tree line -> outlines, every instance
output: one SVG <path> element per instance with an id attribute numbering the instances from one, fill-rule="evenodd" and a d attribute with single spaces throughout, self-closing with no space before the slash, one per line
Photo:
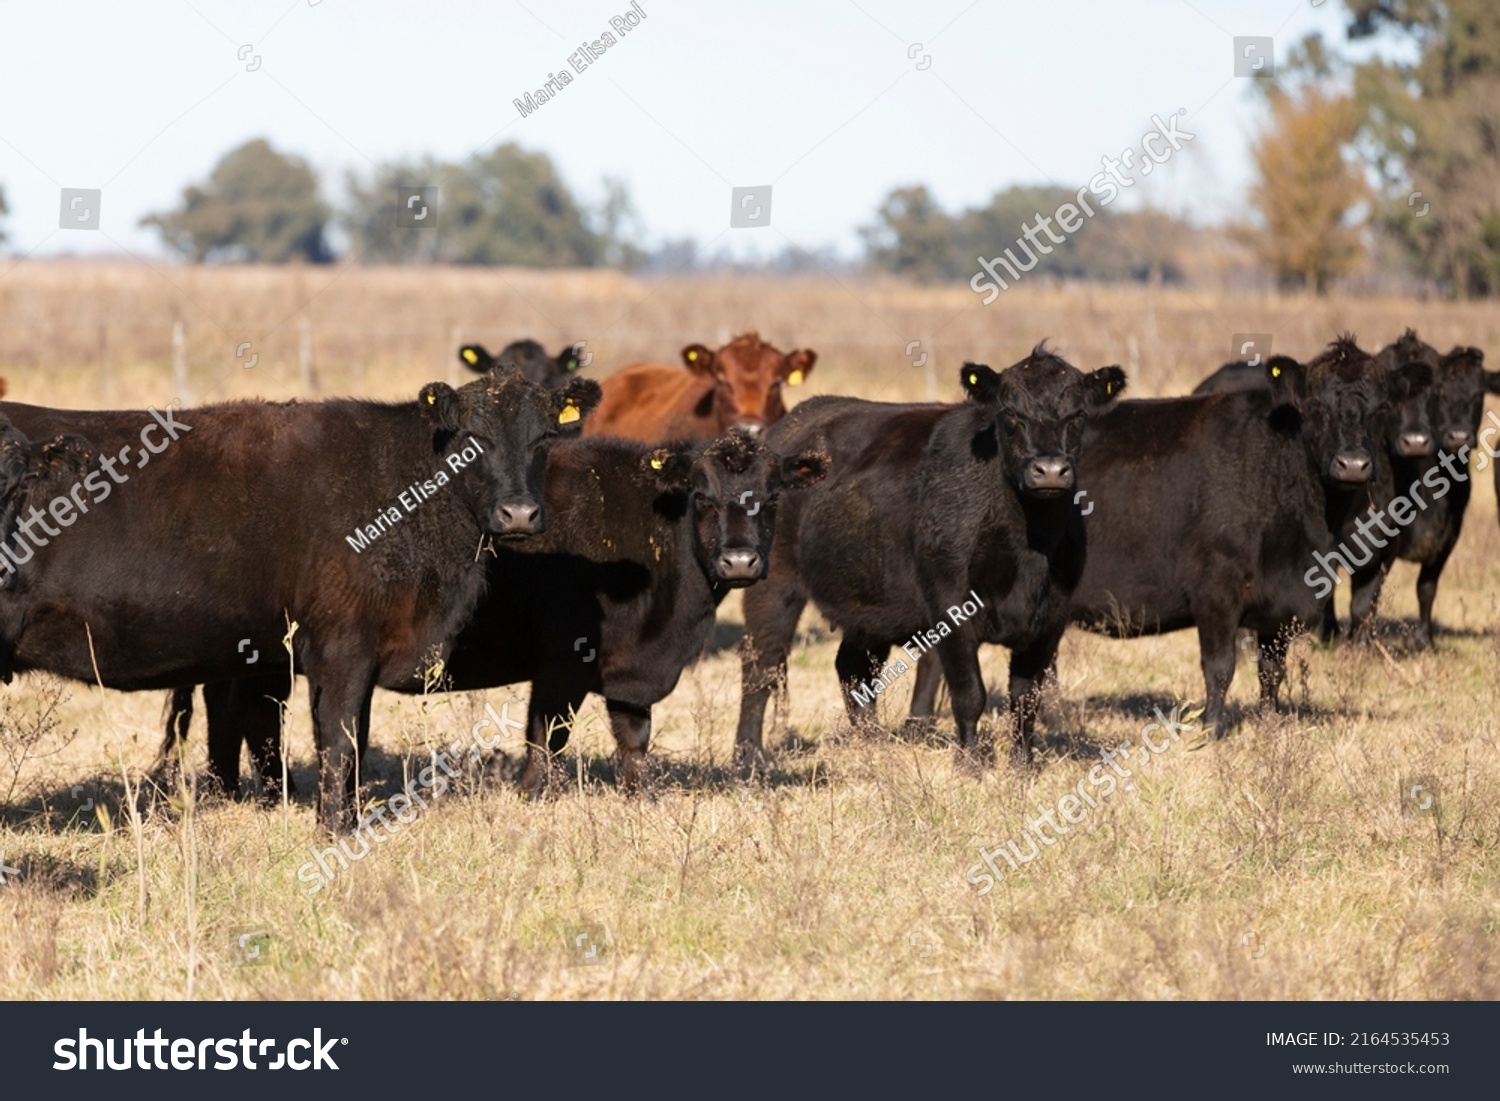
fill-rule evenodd
<path id="1" fill-rule="evenodd" d="M 1250 147 L 1255 173 L 1247 198 L 1252 216 L 1226 228 L 1284 288 L 1320 292 L 1359 272 L 1410 273 L 1457 297 L 1500 295 L 1500 7 L 1491 0 L 1345 0 L 1350 45 L 1382 34 L 1388 42 L 1410 44 L 1409 60 L 1349 60 L 1336 46 L 1311 35 L 1279 57 L 1274 78 L 1250 82 L 1265 103 L 1264 124 Z M 257 138 L 224 155 L 205 180 L 186 188 L 176 206 L 143 219 L 175 254 L 197 262 L 330 262 L 338 253 L 368 262 L 485 264 L 545 267 L 609 266 L 669 271 L 749 266 L 784 273 L 850 265 L 828 250 L 810 255 L 794 248 L 752 263 L 705 255 L 693 239 L 669 240 L 647 250 L 625 184 L 606 179 L 604 200 L 592 208 L 574 196 L 547 155 L 507 143 L 457 164 L 427 158 L 389 163 L 345 180 L 345 203 L 334 210 L 307 161 Z M 1074 189 L 1048 185 L 1012 186 L 996 192 L 986 204 L 952 212 L 943 209 L 924 185 L 892 189 L 861 231 L 864 267 L 924 282 L 968 281 L 980 257 L 997 255 L 1031 218 L 1067 203 Z M 1149 208 L 1100 210 L 1088 229 L 1050 247 L 1042 273 L 1054 278 L 1173 282 L 1183 277 L 1183 257 L 1202 244 L 1204 231 L 1169 213 Z M 398 187 L 440 186 L 440 207 L 433 230 L 413 231 L 396 223 Z M 0 220 L 8 211 L 0 188 Z"/>

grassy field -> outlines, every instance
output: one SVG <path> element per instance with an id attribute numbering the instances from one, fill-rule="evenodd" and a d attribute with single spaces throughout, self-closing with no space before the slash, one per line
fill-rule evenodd
<path id="1" fill-rule="evenodd" d="M 1500 755 L 1495 726 L 1499 533 L 1493 484 L 1483 477 L 1438 598 L 1438 650 L 1416 655 L 1407 644 L 1416 568 L 1398 563 L 1387 585 L 1379 645 L 1325 649 L 1299 639 L 1290 656 L 1292 711 L 1272 718 L 1253 712 L 1254 671 L 1246 660 L 1230 693 L 1242 726 L 1219 744 L 1187 732 L 1031 861 L 980 897 L 965 872 L 1084 778 L 1104 747 L 1140 737 L 1153 712 L 1202 695 L 1194 634 L 1121 643 L 1073 633 L 1065 639 L 1031 775 L 999 767 L 978 778 L 955 767 L 951 746 L 899 738 L 906 686 L 882 698 L 888 735 L 854 734 L 844 722 L 832 668 L 836 640 L 810 612 L 790 668 L 789 703 L 769 721 L 770 774 L 746 783 L 728 766 L 739 696 L 737 597 L 721 610 L 718 646 L 656 711 L 651 795 L 627 800 L 614 790 L 613 746 L 599 701 L 587 703 L 566 756 L 570 788 L 536 804 L 518 800 L 519 734 L 407 825 L 312 895 L 297 874 L 326 843 L 313 829 L 311 733 L 299 684 L 287 735 L 301 797 L 270 807 L 153 787 L 145 775 L 160 741 L 162 699 L 28 677 L 0 691 L 0 863 L 21 870 L 0 886 L 0 988 L 8 998 L 1500 998 Z M 1044 336 L 1080 368 L 1122 363 L 1136 395 L 1180 393 L 1228 357 L 1232 333 L 1272 332 L 1276 350 L 1304 357 L 1342 329 L 1377 347 L 1413 323 L 1432 344 L 1498 346 L 1494 308 L 1445 303 L 1291 298 L 1240 299 L 1145 289 L 1020 286 L 986 309 L 966 288 L 923 289 L 883 282 L 717 280 L 655 284 L 608 273 L 147 268 L 22 263 L 0 278 L 0 367 L 12 399 L 58 405 L 142 407 L 173 400 L 172 323 L 182 320 L 191 399 L 306 396 L 298 344 L 309 343 L 319 392 L 404 398 L 456 369 L 455 340 L 588 340 L 591 375 L 754 327 L 783 348 L 814 347 L 821 357 L 803 393 L 844 392 L 885 399 L 952 398 L 963 358 L 1007 366 Z M 367 776 L 384 799 L 441 744 L 466 736 L 486 700 L 522 714 L 525 687 L 467 696 L 376 697 Z M 983 654 L 993 704 L 1001 704 L 1006 652 Z M 188 777 L 203 768 L 202 717 L 193 729 Z M 1437 796 L 1425 810 L 1405 796 L 1415 784 Z M 246 340 L 261 358 L 247 371 L 234 352 Z"/>

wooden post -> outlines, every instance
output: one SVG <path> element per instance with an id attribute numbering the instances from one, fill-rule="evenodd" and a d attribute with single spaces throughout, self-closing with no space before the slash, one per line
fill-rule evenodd
<path id="1" fill-rule="evenodd" d="M 188 384 L 186 328 L 183 321 L 178 320 L 173 323 L 172 347 L 173 369 L 173 383 L 178 401 L 183 405 L 190 405 L 192 400 Z"/>
<path id="2" fill-rule="evenodd" d="M 301 382 L 304 395 L 310 397 L 315 396 L 318 391 L 318 383 L 314 362 L 312 327 L 310 321 L 304 318 L 299 322 L 299 359 Z"/>

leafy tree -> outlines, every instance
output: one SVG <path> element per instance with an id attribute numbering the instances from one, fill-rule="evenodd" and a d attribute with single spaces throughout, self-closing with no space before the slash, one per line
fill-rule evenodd
<path id="1" fill-rule="evenodd" d="M 206 184 L 186 187 L 178 209 L 148 216 L 139 224 L 157 228 L 168 247 L 196 261 L 219 260 L 279 263 L 295 259 L 326 263 L 332 257 L 324 236 L 331 212 L 319 195 L 319 180 L 302 158 L 277 152 L 266 140 L 255 139 L 224 155 L 214 168 Z"/>
<path id="2" fill-rule="evenodd" d="M 1375 59 L 1357 66 L 1355 88 L 1363 119 L 1363 135 L 1386 197 L 1378 219 L 1418 270 L 1437 279 L 1459 296 L 1500 294 L 1500 9 L 1490 0 L 1347 0 L 1352 16 L 1348 34 L 1352 40 L 1384 33 L 1409 40 L 1417 48 L 1414 62 L 1394 62 Z"/>
<path id="3" fill-rule="evenodd" d="M 936 203 L 923 185 L 894 189 L 876 211 L 877 223 L 858 230 L 866 244 L 868 260 L 875 268 L 921 281 L 957 278 L 962 272 L 956 256 L 952 220 Z"/>
<path id="4" fill-rule="evenodd" d="M 1264 228 L 1250 237 L 1257 251 L 1283 287 L 1302 287 L 1324 294 L 1333 280 L 1353 269 L 1363 254 L 1357 215 L 1370 198 L 1362 170 L 1349 156 L 1359 129 L 1359 114 L 1352 96 L 1331 89 L 1335 61 L 1314 34 L 1294 48 L 1279 80 L 1259 82 L 1269 104 L 1269 124 L 1252 143 L 1251 151 L 1257 177 L 1249 192 L 1250 203 L 1263 219 Z"/>
<path id="5" fill-rule="evenodd" d="M 369 182 L 350 180 L 351 208 L 345 219 L 356 251 L 365 259 L 400 261 L 416 260 L 538 267 L 592 266 L 602 261 L 609 241 L 588 227 L 582 211 L 546 154 L 528 152 L 509 142 L 460 166 L 428 161 L 384 166 Z M 430 230 L 395 227 L 397 184 L 440 187 L 436 227 Z M 612 234 L 628 213 L 628 198 L 616 187 L 605 207 L 606 230 Z"/>

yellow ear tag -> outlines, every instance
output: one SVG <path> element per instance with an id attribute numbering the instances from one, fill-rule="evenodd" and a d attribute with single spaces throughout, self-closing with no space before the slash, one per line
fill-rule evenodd
<path id="1" fill-rule="evenodd" d="M 970 385 L 977 385 L 978 378 L 977 374 L 971 373 L 968 377 L 968 381 Z"/>
<path id="2" fill-rule="evenodd" d="M 698 352 L 695 350 L 689 350 L 686 354 L 686 358 L 690 361 L 695 361 L 698 357 Z"/>
<path id="3" fill-rule="evenodd" d="M 461 353 L 466 362 L 472 365 L 477 363 L 478 356 L 474 349 L 470 348 L 465 348 Z"/>
<path id="4" fill-rule="evenodd" d="M 660 471 L 664 465 L 663 460 L 656 458 L 651 458 L 650 463 L 651 469 Z"/>
<path id="5" fill-rule="evenodd" d="M 788 376 L 787 381 L 789 385 L 797 386 L 801 384 L 805 376 L 803 370 L 793 370 Z"/>
<path id="6" fill-rule="evenodd" d="M 1271 374 L 1273 378 L 1279 378 L 1282 369 L 1278 366 L 1273 366 L 1271 369 Z"/>
<path id="7" fill-rule="evenodd" d="M 428 404 L 435 405 L 436 401 L 436 395 L 432 393 L 428 393 L 427 398 Z"/>
<path id="8" fill-rule="evenodd" d="M 576 405 L 569 401 L 561 411 L 558 417 L 558 423 L 563 424 L 567 424 L 580 420 L 580 413 Z"/>

